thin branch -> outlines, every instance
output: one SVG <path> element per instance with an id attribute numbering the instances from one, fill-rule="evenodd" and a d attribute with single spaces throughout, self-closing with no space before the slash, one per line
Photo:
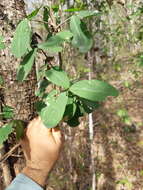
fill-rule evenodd
<path id="1" fill-rule="evenodd" d="M 58 56 L 59 62 L 59 66 L 61 70 L 63 65 L 63 64 L 61 52 L 60 54 L 59 52 Z"/>
<path id="2" fill-rule="evenodd" d="M 45 56 L 48 61 L 49 59 L 49 58 L 47 54 L 41 49 L 42 52 Z M 51 67 L 53 67 L 53 66 L 50 61 L 48 62 Z"/>
<path id="3" fill-rule="evenodd" d="M 0 164 L 1 164 L 7 160 L 13 153 L 20 145 L 20 144 L 21 143 L 17 144 L 8 152 L 0 159 Z"/>
<path id="4" fill-rule="evenodd" d="M 46 21 L 34 20 L 30 20 L 34 22 L 39 22 L 45 24 L 43 23 L 48 24 L 48 22 Z"/>

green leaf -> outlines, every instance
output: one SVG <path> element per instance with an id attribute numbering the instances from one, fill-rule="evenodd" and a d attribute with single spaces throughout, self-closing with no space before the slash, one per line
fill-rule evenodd
<path id="1" fill-rule="evenodd" d="M 81 11 L 83 9 L 81 8 L 72 8 L 64 10 L 66 12 L 74 12 Z"/>
<path id="2" fill-rule="evenodd" d="M 4 80 L 2 76 L 0 74 L 0 86 L 3 86 L 4 84 Z"/>
<path id="3" fill-rule="evenodd" d="M 87 30 L 85 23 L 81 22 L 81 21 L 78 16 L 72 16 L 71 19 L 70 24 L 70 28 L 73 34 L 73 36 L 72 45 L 76 48 L 78 48 L 81 53 L 85 53 L 89 51 L 91 48 L 93 44 L 93 40 L 91 36 Z"/>
<path id="4" fill-rule="evenodd" d="M 68 100 L 65 111 L 64 116 L 64 117 L 67 121 L 68 118 L 68 120 L 72 118 L 75 114 L 76 110 L 76 104 L 74 103 L 74 99 L 71 97 L 69 97 Z"/>
<path id="5" fill-rule="evenodd" d="M 50 82 L 45 79 L 44 78 L 41 82 L 40 80 L 40 84 L 38 89 L 35 93 L 36 96 L 42 97 L 44 94 L 46 89 L 50 83 Z"/>
<path id="6" fill-rule="evenodd" d="M 4 106 L 3 108 L 2 117 L 5 119 L 12 119 L 14 116 L 14 109 L 12 107 L 8 106 Z"/>
<path id="7" fill-rule="evenodd" d="M 23 137 L 24 133 L 25 123 L 21 120 L 16 120 L 12 121 L 13 123 L 13 127 L 15 128 L 16 132 L 16 139 L 19 140 Z"/>
<path id="8" fill-rule="evenodd" d="M 43 21 L 48 23 L 44 23 L 44 25 L 48 32 L 49 32 L 48 20 L 49 18 L 50 12 L 50 8 L 47 6 L 44 7 L 43 17 Z"/>
<path id="9" fill-rule="evenodd" d="M 13 55 L 18 58 L 24 55 L 30 47 L 31 39 L 31 31 L 30 24 L 28 19 L 25 19 L 19 23 L 16 29 L 13 40 L 12 41 L 11 50 Z"/>
<path id="10" fill-rule="evenodd" d="M 27 19 L 32 20 L 32 18 L 36 16 L 39 12 L 42 6 L 38 8 L 31 12 L 27 17 Z"/>
<path id="11" fill-rule="evenodd" d="M 98 102 L 94 102 L 86 99 L 81 98 L 80 101 L 81 99 L 81 103 L 83 108 L 86 113 L 91 113 L 95 110 L 99 108 L 100 104 Z"/>
<path id="12" fill-rule="evenodd" d="M 57 4 L 53 5 L 52 4 L 52 9 L 55 13 L 59 11 L 59 5 Z"/>
<path id="13" fill-rule="evenodd" d="M 67 98 L 66 93 L 61 93 L 56 99 L 53 97 L 46 102 L 47 106 L 42 109 L 40 113 L 41 118 L 43 122 L 47 128 L 51 128 L 56 127 L 58 123 L 62 120 L 65 110 L 66 105 L 68 100 L 68 96 Z"/>
<path id="14" fill-rule="evenodd" d="M 81 19 L 89 17 L 94 16 L 95 16 L 99 14 L 100 14 L 98 10 L 83 10 L 79 12 L 78 11 L 77 16 Z"/>
<path id="15" fill-rule="evenodd" d="M 69 40 L 73 35 L 70 31 L 66 30 L 64 31 L 62 31 L 58 33 L 54 36 L 50 37 L 47 41 L 42 43 L 38 45 L 38 48 L 48 51 L 52 53 L 57 53 L 62 51 L 62 47 L 61 46 L 63 42 Z"/>
<path id="16" fill-rule="evenodd" d="M 43 101 L 39 101 L 35 103 L 36 112 L 37 111 L 40 115 L 40 113 L 42 110 L 42 109 L 46 107 L 46 105 Z"/>
<path id="17" fill-rule="evenodd" d="M 61 69 L 58 67 L 53 67 L 52 69 L 48 70 L 45 74 L 47 79 L 53 83 L 66 89 L 69 88 L 70 84 L 69 79 L 66 72 Z"/>
<path id="18" fill-rule="evenodd" d="M 76 104 L 76 110 L 74 115 L 71 119 L 70 117 L 69 120 L 68 119 L 67 124 L 71 127 L 75 127 L 79 125 L 80 124 L 79 119 L 79 118 L 83 116 L 83 113 L 81 111 L 81 106 L 80 108 L 79 104 L 80 103 Z"/>
<path id="19" fill-rule="evenodd" d="M 0 128 L 0 145 L 4 143 L 3 142 L 7 140 L 9 135 L 13 132 L 12 123 L 9 123 L 5 125 Z"/>
<path id="20" fill-rule="evenodd" d="M 5 45 L 3 41 L 4 39 L 4 37 L 2 36 L 0 36 L 0 50 L 1 50 L 5 49 Z"/>
<path id="21" fill-rule="evenodd" d="M 88 100 L 95 101 L 103 101 L 108 96 L 118 96 L 118 91 L 112 86 L 105 82 L 97 80 L 82 80 L 74 84 L 70 87 L 70 91 L 74 94 L 80 97 L 84 98 Z"/>
<path id="22" fill-rule="evenodd" d="M 80 124 L 79 119 L 78 117 L 74 117 L 67 121 L 67 124 L 71 127 L 76 127 Z"/>
<path id="23" fill-rule="evenodd" d="M 17 79 L 18 81 L 22 81 L 26 79 L 27 76 L 31 70 L 35 60 L 35 56 L 37 49 L 34 49 L 28 53 L 24 58 L 22 62 L 21 62 L 19 67 L 18 70 L 17 75 Z"/>

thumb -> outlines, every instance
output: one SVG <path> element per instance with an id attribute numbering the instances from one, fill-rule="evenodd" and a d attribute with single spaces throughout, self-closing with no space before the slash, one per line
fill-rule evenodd
<path id="1" fill-rule="evenodd" d="M 63 136 L 59 127 L 54 128 L 52 130 L 52 134 L 54 138 L 56 143 L 60 145 L 62 144 L 64 140 Z"/>

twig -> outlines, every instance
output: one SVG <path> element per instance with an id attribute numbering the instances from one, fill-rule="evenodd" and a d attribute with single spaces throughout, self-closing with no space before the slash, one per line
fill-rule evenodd
<path id="1" fill-rule="evenodd" d="M 17 144 L 8 152 L 0 159 L 0 164 L 1 164 L 7 160 L 12 154 L 20 145 L 20 144 L 21 143 Z"/>
<path id="2" fill-rule="evenodd" d="M 59 62 L 59 66 L 61 70 L 63 65 L 63 64 L 61 52 L 60 54 L 59 52 L 58 56 Z"/>
<path id="3" fill-rule="evenodd" d="M 72 18 L 70 17 L 68 18 L 58 25 L 56 26 L 56 30 L 57 29 L 63 25 L 64 24 Z"/>
<path id="4" fill-rule="evenodd" d="M 48 59 L 48 63 L 52 68 L 53 66 L 49 60 L 49 58 L 47 54 L 41 49 L 42 53 L 45 55 L 46 59 L 47 61 Z"/>

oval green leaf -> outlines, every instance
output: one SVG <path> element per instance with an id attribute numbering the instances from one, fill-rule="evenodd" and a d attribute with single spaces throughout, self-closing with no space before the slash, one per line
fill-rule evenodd
<path id="1" fill-rule="evenodd" d="M 69 77 L 68 79 L 67 73 L 58 67 L 53 67 L 52 69 L 48 70 L 45 74 L 46 78 L 54 84 L 55 84 L 62 87 L 66 89 L 69 88 L 70 84 Z"/>
<path id="2" fill-rule="evenodd" d="M 74 94 L 80 97 L 93 101 L 103 101 L 108 96 L 118 96 L 118 91 L 114 87 L 107 83 L 102 81 L 96 80 L 82 80 L 74 84 L 70 87 L 70 91 Z"/>
<path id="3" fill-rule="evenodd" d="M 46 102 L 47 106 L 42 109 L 39 114 L 40 114 L 41 118 L 43 122 L 47 128 L 51 128 L 56 127 L 58 123 L 62 120 L 65 110 L 68 99 L 67 95 L 65 94 L 67 93 L 61 93 L 56 100 L 54 97 L 51 98 Z"/>

